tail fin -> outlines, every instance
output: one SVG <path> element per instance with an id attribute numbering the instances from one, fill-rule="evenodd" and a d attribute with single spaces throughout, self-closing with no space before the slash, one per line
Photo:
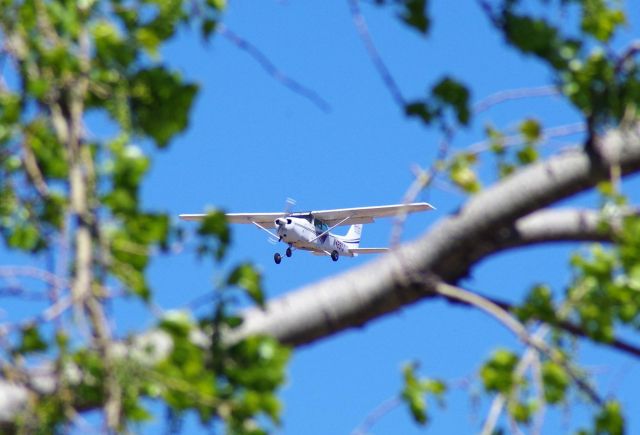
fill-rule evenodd
<path id="1" fill-rule="evenodd" d="M 363 224 L 356 224 L 355 225 L 351 225 L 346 235 L 342 239 L 343 242 L 347 243 L 349 248 L 357 248 L 360 243 Z"/>

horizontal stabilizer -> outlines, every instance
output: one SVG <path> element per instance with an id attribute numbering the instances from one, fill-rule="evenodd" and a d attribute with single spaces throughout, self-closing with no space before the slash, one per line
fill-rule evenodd
<path id="1" fill-rule="evenodd" d="M 179 217 L 180 219 L 190 221 L 199 221 L 205 219 L 203 218 L 207 216 L 206 214 L 180 214 Z"/>
<path id="2" fill-rule="evenodd" d="M 385 253 L 389 251 L 389 248 L 350 248 L 349 251 L 350 252 L 354 254 L 370 254 Z"/>

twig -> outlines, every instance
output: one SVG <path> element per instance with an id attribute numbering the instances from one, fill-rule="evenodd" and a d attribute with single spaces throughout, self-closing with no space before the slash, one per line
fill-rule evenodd
<path id="1" fill-rule="evenodd" d="M 561 93 L 555 85 L 547 85 L 543 86 L 528 88 L 521 88 L 499 91 L 481 100 L 473 106 L 473 112 L 477 114 L 487 110 L 498 104 L 513 100 L 537 97 L 555 96 Z"/>
<path id="2" fill-rule="evenodd" d="M 640 39 L 632 42 L 618 60 L 615 65 L 615 72 L 618 73 L 622 71 L 628 61 L 633 58 L 636 54 L 640 52 Z"/>
<path id="3" fill-rule="evenodd" d="M 586 125 L 581 122 L 576 123 L 552 127 L 543 129 L 541 135 L 541 141 L 547 141 L 553 138 L 568 136 L 575 134 L 586 132 Z M 467 148 L 467 152 L 473 154 L 479 154 L 490 149 L 491 145 L 490 141 L 484 140 L 472 144 Z M 504 137 L 503 145 L 506 147 L 514 146 L 522 143 L 523 142 L 521 133 Z"/>
<path id="4" fill-rule="evenodd" d="M 507 401 L 507 397 L 501 393 L 494 398 L 486 420 L 481 432 L 482 435 L 489 435 L 494 433 L 494 429 Z M 526 371 L 538 358 L 538 353 L 536 349 L 530 346 L 529 346 L 519 361 L 514 371 L 516 377 L 518 378 L 523 376 Z M 543 339 L 550 329 L 543 324 L 534 335 L 539 339 Z"/>
<path id="5" fill-rule="evenodd" d="M 25 140 L 22 144 L 22 159 L 28 176 L 31 180 L 36 190 L 40 195 L 41 197 L 46 198 L 49 196 L 49 189 L 45 179 L 39 167 L 34 153 L 29 143 Z"/>
<path id="6" fill-rule="evenodd" d="M 35 279 L 43 282 L 47 284 L 61 289 L 69 286 L 68 282 L 64 279 L 46 270 L 30 266 L 0 266 L 0 278 L 15 278 L 21 276 Z"/>
<path id="7" fill-rule="evenodd" d="M 331 105 L 314 91 L 304 86 L 295 80 L 289 77 L 276 67 L 268 57 L 254 45 L 231 30 L 220 22 L 217 26 L 217 32 L 224 37 L 239 49 L 244 51 L 260 64 L 261 67 L 274 79 L 279 82 L 293 92 L 309 100 L 321 110 L 326 113 L 331 112 Z"/>
<path id="8" fill-rule="evenodd" d="M 551 348 L 542 340 L 530 335 L 527 331 L 525 327 L 508 312 L 493 302 L 477 294 L 443 282 L 438 280 L 434 286 L 436 293 L 452 299 L 459 300 L 468 304 L 476 307 L 493 317 L 514 333 L 521 341 L 528 345 L 532 346 L 549 357 L 554 362 L 562 366 L 580 389 L 596 404 L 602 405 L 603 401 L 598 394 L 576 371 L 557 350 Z"/>
<path id="9" fill-rule="evenodd" d="M 54 304 L 45 309 L 42 313 L 37 316 L 25 319 L 19 323 L 9 324 L 4 324 L 0 325 L 0 337 L 6 336 L 10 332 L 33 324 L 49 322 L 57 318 L 65 312 L 68 308 L 72 306 L 74 302 L 72 297 L 66 297 L 59 300 Z"/>
<path id="10" fill-rule="evenodd" d="M 386 415 L 401 405 L 402 401 L 400 397 L 396 395 L 387 399 L 374 408 L 356 428 L 350 433 L 353 435 L 366 435 L 377 422 Z"/>
<path id="11" fill-rule="evenodd" d="M 372 62 L 390 93 L 396 103 L 404 110 L 406 102 L 397 84 L 376 48 L 370 33 L 365 19 L 360 9 L 358 0 L 347 0 L 354 24 L 359 35 Z"/>
<path id="12" fill-rule="evenodd" d="M 419 194 L 421 192 L 434 181 L 439 172 L 439 163 L 445 160 L 448 156 L 455 131 L 453 128 L 446 128 L 444 132 L 444 136 L 440 142 L 437 154 L 428 170 L 424 170 L 417 166 L 413 168 L 415 179 L 406 191 L 402 202 L 406 204 L 414 201 Z M 394 219 L 390 244 L 393 247 L 398 245 L 404 228 L 404 224 L 408 214 L 404 213 L 399 215 Z"/>
<path id="13" fill-rule="evenodd" d="M 34 291 L 30 291 L 21 286 L 16 286 L 10 285 L 5 287 L 0 287 L 0 297 L 19 297 L 25 300 L 38 300 L 49 299 L 48 295 L 41 292 Z"/>

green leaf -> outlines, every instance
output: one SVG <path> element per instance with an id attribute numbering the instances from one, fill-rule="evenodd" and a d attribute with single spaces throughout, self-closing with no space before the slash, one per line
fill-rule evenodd
<path id="1" fill-rule="evenodd" d="M 569 62 L 561 55 L 569 51 L 562 49 L 566 46 L 573 46 L 575 43 L 563 40 L 557 28 L 544 19 L 541 19 L 518 15 L 508 9 L 504 11 L 502 18 L 502 26 L 508 41 L 523 52 L 532 54 L 547 61 L 556 69 L 564 69 Z"/>
<path id="2" fill-rule="evenodd" d="M 405 114 L 408 116 L 414 116 L 420 118 L 422 122 L 428 125 L 433 121 L 436 116 L 431 110 L 426 103 L 422 102 L 413 102 L 405 105 Z"/>
<path id="3" fill-rule="evenodd" d="M 22 328 L 21 334 L 21 339 L 19 347 L 16 349 L 18 353 L 24 354 L 38 352 L 43 352 L 47 350 L 48 346 L 46 342 L 42 337 L 36 325 L 32 324 Z"/>
<path id="4" fill-rule="evenodd" d="M 468 89 L 463 85 L 457 81 L 449 77 L 445 77 L 432 87 L 431 91 L 426 100 L 410 102 L 405 107 L 405 112 L 407 116 L 414 116 L 419 117 L 427 126 L 437 120 L 443 126 L 447 126 L 446 117 L 450 112 L 454 115 L 457 122 L 462 125 L 468 125 L 470 118 L 470 110 L 468 104 L 470 96 Z"/>
<path id="5" fill-rule="evenodd" d="M 534 402 L 526 403 L 521 402 L 517 400 L 511 400 L 508 405 L 508 410 L 515 420 L 520 423 L 527 424 L 530 422 L 532 416 L 535 411 L 536 405 Z"/>
<path id="6" fill-rule="evenodd" d="M 207 0 L 207 4 L 217 10 L 223 10 L 226 8 L 227 2 L 226 0 Z"/>
<path id="7" fill-rule="evenodd" d="M 480 376 L 487 391 L 505 393 L 509 393 L 515 384 L 514 370 L 519 358 L 513 352 L 503 349 L 496 350 L 491 358 L 480 370 Z"/>
<path id="8" fill-rule="evenodd" d="M 535 119 L 529 118 L 522 121 L 519 127 L 521 133 L 526 142 L 532 143 L 537 142 L 541 139 L 542 132 L 542 128 L 539 122 Z"/>
<path id="9" fill-rule="evenodd" d="M 551 404 L 556 404 L 564 401 L 570 380 L 568 375 L 564 368 L 552 361 L 545 361 L 542 366 L 542 377 L 544 389 L 544 393 L 545 401 Z"/>
<path id="10" fill-rule="evenodd" d="M 485 133 L 489 140 L 490 144 L 490 150 L 495 154 L 500 156 L 504 154 L 506 150 L 506 146 L 505 135 L 500 131 L 496 129 L 490 125 L 485 126 Z"/>
<path id="11" fill-rule="evenodd" d="M 434 97 L 441 107 L 450 107 L 454 112 L 459 123 L 463 125 L 468 125 L 470 118 L 470 110 L 468 105 L 470 96 L 467 88 L 459 82 L 449 77 L 445 77 L 434 87 L 432 92 Z"/>
<path id="12" fill-rule="evenodd" d="M 556 319 L 555 308 L 552 297 L 552 293 L 549 287 L 545 285 L 536 285 L 528 293 L 523 304 L 515 310 L 520 320 L 525 321 L 534 319 L 551 323 Z"/>
<path id="13" fill-rule="evenodd" d="M 44 242 L 41 238 L 38 228 L 29 222 L 25 222 L 16 225 L 13 229 L 7 241 L 10 247 L 26 251 L 36 252 L 42 248 Z"/>
<path id="14" fill-rule="evenodd" d="M 581 23 L 581 28 L 584 32 L 592 35 L 598 40 L 602 42 L 606 42 L 610 40 L 616 31 L 622 24 L 626 23 L 626 16 L 622 10 L 609 7 L 609 1 L 601 0 L 582 0 L 583 7 Z"/>
<path id="15" fill-rule="evenodd" d="M 618 435 L 623 435 L 625 432 L 625 421 L 622 412 L 622 408 L 619 402 L 615 401 L 609 401 L 605 403 L 600 412 L 596 417 L 595 421 L 596 431 L 597 434 Z"/>
<path id="16" fill-rule="evenodd" d="M 449 176 L 452 182 L 463 190 L 468 193 L 476 193 L 480 191 L 482 187 L 476 173 L 471 166 L 477 163 L 477 155 L 470 153 L 458 153 L 453 158 L 449 168 Z"/>
<path id="17" fill-rule="evenodd" d="M 223 257 L 230 242 L 231 236 L 225 215 L 220 211 L 210 211 L 203 220 L 198 228 L 197 233 L 200 237 L 200 241 L 197 248 L 198 255 L 203 256 L 211 253 L 216 261 L 220 261 Z"/>
<path id="18" fill-rule="evenodd" d="M 518 162 L 522 165 L 527 165 L 532 163 L 538 160 L 539 155 L 537 150 L 533 144 L 527 144 L 518 151 L 516 155 Z"/>
<path id="19" fill-rule="evenodd" d="M 428 424 L 429 416 L 427 410 L 427 397 L 429 394 L 433 395 L 440 405 L 444 406 L 443 396 L 447 389 L 446 384 L 439 380 L 425 378 L 420 380 L 416 374 L 417 364 L 411 363 L 404 365 L 403 370 L 404 386 L 400 396 L 403 401 L 406 402 L 413 417 L 416 422 L 422 425 Z"/>
<path id="20" fill-rule="evenodd" d="M 425 34 L 429 31 L 430 25 L 430 19 L 427 13 L 427 0 L 404 0 L 403 5 L 404 9 L 400 15 L 403 21 L 410 26 L 422 33 Z"/>
<path id="21" fill-rule="evenodd" d="M 229 285 L 235 285 L 245 290 L 252 300 L 261 307 L 264 307 L 265 298 L 262 288 L 262 279 L 261 275 L 253 265 L 248 263 L 243 263 L 236 267 L 231 273 L 227 281 Z"/>
<path id="22" fill-rule="evenodd" d="M 44 177 L 50 179 L 62 180 L 67 178 L 68 169 L 67 160 L 67 151 L 57 139 L 51 127 L 44 118 L 37 118 L 27 125 L 25 131 L 25 136 L 37 162 L 38 167 Z"/>
<path id="23" fill-rule="evenodd" d="M 183 131 L 188 126 L 189 113 L 198 88 L 195 84 L 183 82 L 179 74 L 170 72 L 160 66 L 142 70 L 132 76 L 131 85 L 131 104 L 134 126 L 152 138 L 160 148 L 164 148 L 175 135 Z"/>

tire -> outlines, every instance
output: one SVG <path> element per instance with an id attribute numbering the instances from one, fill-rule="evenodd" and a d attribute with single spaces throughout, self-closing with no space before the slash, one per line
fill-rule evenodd
<path id="1" fill-rule="evenodd" d="M 275 253 L 274 256 L 274 260 L 276 264 L 280 264 L 282 259 L 281 255 L 279 253 Z"/>
<path id="2" fill-rule="evenodd" d="M 291 247 L 288 247 L 285 252 L 285 254 L 287 257 L 291 257 L 292 255 L 292 251 Z"/>
<path id="3" fill-rule="evenodd" d="M 339 255 L 338 251 L 334 250 L 331 254 L 331 258 L 334 262 L 339 260 Z"/>

